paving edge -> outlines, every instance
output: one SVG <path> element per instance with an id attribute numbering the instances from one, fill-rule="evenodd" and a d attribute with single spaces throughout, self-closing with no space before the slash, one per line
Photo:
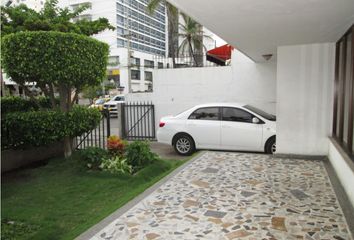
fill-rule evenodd
<path id="1" fill-rule="evenodd" d="M 353 240 L 354 238 L 354 208 L 351 204 L 347 195 L 329 159 L 327 157 L 323 162 L 326 171 L 333 189 L 342 211 L 344 215 L 345 220 L 349 229 L 348 230 L 350 233 Z"/>
<path id="2" fill-rule="evenodd" d="M 74 239 L 79 240 L 85 240 L 90 239 L 103 229 L 108 225 L 121 216 L 136 205 L 142 200 L 148 196 L 161 186 L 179 173 L 184 169 L 194 162 L 199 159 L 206 154 L 206 150 L 201 152 L 197 153 L 197 155 L 171 172 L 171 173 L 164 177 L 160 180 L 130 201 L 102 220 L 98 223 L 87 230 Z"/>

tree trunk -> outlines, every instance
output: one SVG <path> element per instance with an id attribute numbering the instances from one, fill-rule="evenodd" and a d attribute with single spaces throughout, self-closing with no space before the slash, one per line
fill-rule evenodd
<path id="1" fill-rule="evenodd" d="M 197 24 L 197 28 L 198 36 L 197 35 L 198 40 L 197 40 L 200 44 L 199 43 L 196 47 L 195 45 L 194 54 L 197 62 L 197 66 L 203 66 L 204 59 L 203 46 L 204 46 L 203 41 L 203 26 L 199 24 Z"/>
<path id="2" fill-rule="evenodd" d="M 191 41 L 192 40 L 188 39 L 189 48 L 190 54 L 194 61 L 196 67 L 197 66 L 198 68 L 198 63 L 196 58 L 192 47 Z"/>
<path id="3" fill-rule="evenodd" d="M 60 110 L 66 113 L 70 111 L 71 107 L 71 89 L 69 89 L 65 86 L 64 85 L 60 85 L 59 87 L 60 103 Z M 72 154 L 72 141 L 70 136 L 67 136 L 63 138 L 64 154 L 65 158 L 67 158 L 71 156 Z"/>
<path id="4" fill-rule="evenodd" d="M 168 21 L 168 42 L 169 40 L 168 49 L 168 57 L 171 57 L 172 59 L 173 68 L 175 67 L 176 63 L 177 52 L 178 46 L 178 10 L 174 10 L 173 12 L 170 8 L 172 7 L 168 7 L 167 9 Z"/>
<path id="5" fill-rule="evenodd" d="M 69 158 L 72 154 L 72 141 L 70 137 L 68 135 L 66 138 L 65 136 L 63 141 L 64 151 L 64 156 L 65 158 Z"/>
<path id="6" fill-rule="evenodd" d="M 54 109 L 57 107 L 56 105 L 54 91 L 54 87 L 52 83 L 50 83 L 49 86 L 49 95 L 51 102 L 53 110 Z"/>

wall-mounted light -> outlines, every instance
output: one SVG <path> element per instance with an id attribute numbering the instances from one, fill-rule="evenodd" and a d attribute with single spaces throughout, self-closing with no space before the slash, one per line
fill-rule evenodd
<path id="1" fill-rule="evenodd" d="M 273 55 L 274 54 L 265 54 L 261 56 L 267 61 L 270 60 Z"/>

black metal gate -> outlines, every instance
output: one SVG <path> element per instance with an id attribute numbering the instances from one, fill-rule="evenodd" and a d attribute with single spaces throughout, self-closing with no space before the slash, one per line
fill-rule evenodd
<path id="1" fill-rule="evenodd" d="M 126 103 L 122 104 L 121 109 L 122 133 L 124 139 L 129 140 L 155 140 L 155 117 L 154 106 L 152 103 L 148 103 L 142 102 L 144 103 Z"/>
<path id="2" fill-rule="evenodd" d="M 110 115 L 108 110 L 104 110 L 100 113 L 102 113 L 100 122 L 96 128 L 91 130 L 91 131 L 85 133 L 80 136 L 76 137 L 76 149 L 84 149 L 87 147 L 97 147 L 106 148 L 107 144 L 107 139 L 109 135 L 110 137 Z"/>

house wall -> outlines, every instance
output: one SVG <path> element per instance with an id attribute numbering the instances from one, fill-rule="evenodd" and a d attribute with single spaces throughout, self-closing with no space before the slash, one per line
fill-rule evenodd
<path id="1" fill-rule="evenodd" d="M 334 64 L 335 50 L 334 43 L 324 43 L 322 44 L 314 44 L 279 47 L 277 55 L 277 106 L 276 110 L 277 114 L 277 153 L 286 154 L 315 155 L 328 155 L 328 137 L 331 133 L 333 100 Z"/>
<path id="2" fill-rule="evenodd" d="M 336 173 L 338 178 L 340 181 L 350 201 L 352 206 L 354 207 L 354 184 L 353 186 L 354 180 L 354 162 L 349 157 L 334 140 L 330 140 L 329 143 L 329 150 L 328 157 L 330 161 L 332 166 Z"/>
<path id="3" fill-rule="evenodd" d="M 127 96 L 127 101 L 151 101 L 155 104 L 156 114 L 156 124 L 161 117 L 168 115 L 174 115 L 198 104 L 213 102 L 241 102 L 253 105 L 271 113 L 275 113 L 276 81 L 276 62 L 258 63 L 245 59 L 240 59 L 237 64 L 231 66 L 221 67 L 189 68 L 171 69 L 160 69 L 154 71 L 153 89 L 153 93 L 134 93 Z"/>

